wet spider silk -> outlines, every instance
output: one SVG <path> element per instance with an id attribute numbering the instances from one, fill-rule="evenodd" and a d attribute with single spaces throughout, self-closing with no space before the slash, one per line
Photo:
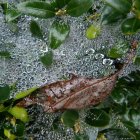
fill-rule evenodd
<path id="1" fill-rule="evenodd" d="M 104 76 L 114 72 L 115 68 L 113 64 L 114 59 L 106 58 L 106 50 L 111 47 L 120 40 L 140 39 L 139 33 L 132 37 L 128 36 L 127 37 L 123 36 L 119 28 L 114 25 L 104 26 L 101 31 L 101 35 L 93 40 L 88 40 L 85 36 L 85 31 L 91 23 L 83 20 L 86 15 L 77 18 L 69 17 L 69 16 L 61 18 L 69 24 L 71 29 L 69 36 L 66 40 L 57 50 L 53 50 L 54 54 L 54 62 L 50 68 L 46 68 L 40 61 L 40 56 L 44 54 L 48 49 L 48 40 L 49 30 L 52 23 L 55 19 L 50 19 L 44 20 L 28 16 L 22 16 L 19 20 L 17 24 L 19 29 L 19 33 L 13 33 L 11 30 L 15 28 L 14 26 L 9 24 L 5 23 L 2 13 L 0 13 L 0 51 L 9 51 L 11 55 L 11 59 L 0 58 L 0 84 L 11 84 L 17 82 L 17 87 L 18 91 L 25 90 L 34 86 L 40 86 L 46 83 L 51 83 L 68 77 L 70 73 L 74 73 L 78 75 L 87 77 L 96 78 Z M 33 120 L 26 126 L 27 132 L 27 137 L 33 137 L 38 140 L 73 140 L 74 133 L 72 129 L 63 127 L 63 124 L 59 124 L 60 131 L 57 132 L 52 130 L 52 122 L 62 113 L 56 113 L 52 114 L 44 113 L 42 108 L 39 106 L 34 106 L 28 109 L 29 114 Z M 35 38 L 31 36 L 29 29 L 29 24 L 32 19 L 36 20 L 42 28 L 45 34 L 44 35 L 45 41 L 40 40 Z M 90 140 L 95 140 L 98 130 L 97 128 L 92 128 L 86 125 L 83 119 L 85 114 L 85 110 L 80 111 L 81 125 L 83 128 L 83 132 L 86 131 L 90 138 Z M 93 7 L 98 13 L 102 8 L 102 4 L 97 0 Z M 132 65 L 126 69 L 125 74 L 129 73 L 132 70 L 138 68 Z M 8 2 L 20 2 L 18 1 L 12 1 L 12 0 Z"/>

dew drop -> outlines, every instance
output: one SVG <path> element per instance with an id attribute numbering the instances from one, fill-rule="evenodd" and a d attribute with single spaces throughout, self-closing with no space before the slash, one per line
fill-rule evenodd
<path id="1" fill-rule="evenodd" d="M 86 54 L 91 55 L 89 54 L 94 54 L 95 52 L 95 50 L 91 48 L 87 50 L 86 49 Z"/>
<path id="2" fill-rule="evenodd" d="M 108 66 L 113 64 L 113 60 L 109 59 L 103 59 L 103 65 L 108 65 Z"/>
<path id="3" fill-rule="evenodd" d="M 95 59 L 98 60 L 105 58 L 104 57 L 104 55 L 100 53 L 99 53 L 95 55 Z"/>

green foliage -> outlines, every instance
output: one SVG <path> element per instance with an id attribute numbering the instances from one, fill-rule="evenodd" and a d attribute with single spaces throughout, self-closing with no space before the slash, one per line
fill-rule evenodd
<path id="1" fill-rule="evenodd" d="M 120 58 L 126 54 L 130 48 L 128 44 L 128 43 L 121 41 L 117 42 L 114 46 L 114 47 L 111 48 L 108 52 L 107 56 L 111 58 Z"/>
<path id="2" fill-rule="evenodd" d="M 128 76 L 120 78 L 118 81 L 116 86 L 111 95 L 113 102 L 110 107 L 111 108 L 114 110 L 117 115 L 119 119 L 117 122 L 117 124 L 121 124 L 122 126 L 121 131 L 129 134 L 129 137 L 131 137 L 136 140 L 139 140 L 140 136 L 140 133 L 136 133 L 136 130 L 139 129 L 140 121 L 140 114 L 139 110 L 140 104 L 139 105 L 140 99 L 140 78 L 140 71 L 137 71 L 130 73 Z M 118 126 L 116 125 L 114 125 L 110 128 L 118 128 Z M 125 129 L 126 128 L 128 129 Z"/>
<path id="3" fill-rule="evenodd" d="M 107 24 L 115 22 L 119 20 L 120 19 L 122 19 L 126 17 L 126 16 L 120 13 L 120 12 L 113 8 L 107 5 L 106 5 L 103 10 L 102 12 L 101 19 L 102 24 Z"/>
<path id="4" fill-rule="evenodd" d="M 15 117 L 15 118 L 20 120 L 24 122 L 25 123 L 29 121 L 29 118 L 26 110 L 24 110 L 26 109 L 21 107 L 15 106 L 11 108 L 7 111 Z"/>
<path id="5" fill-rule="evenodd" d="M 80 134 L 75 134 L 74 139 L 75 140 L 89 140 L 89 139 L 88 135 Z"/>
<path id="6" fill-rule="evenodd" d="M 14 99 L 14 100 L 18 100 L 24 98 L 29 95 L 33 92 L 39 88 L 37 87 L 33 87 L 25 91 L 23 91 L 17 94 L 16 95 Z"/>
<path id="7" fill-rule="evenodd" d="M 2 102 L 8 99 L 9 99 L 10 95 L 10 87 L 7 85 L 3 86 L 4 87 L 0 86 L 0 102 Z"/>
<path id="8" fill-rule="evenodd" d="M 134 17 L 133 18 L 129 18 L 123 21 L 122 25 L 121 26 L 122 32 L 127 35 L 135 34 L 140 28 L 140 20 Z"/>
<path id="9" fill-rule="evenodd" d="M 136 55 L 134 59 L 134 64 L 139 65 L 140 65 L 140 47 L 138 47 L 136 53 Z"/>
<path id="10" fill-rule="evenodd" d="M 117 128 L 115 129 L 110 128 L 104 131 L 101 132 L 107 135 L 107 140 L 111 140 L 118 139 L 118 140 L 123 139 L 128 139 L 135 140 L 128 132 L 124 132 L 123 130 Z M 100 139 L 99 138 L 99 140 L 100 140 Z"/>
<path id="11" fill-rule="evenodd" d="M 110 118 L 108 114 L 104 111 L 99 109 L 90 109 L 87 113 L 87 115 L 85 119 L 85 122 L 90 125 L 96 127 L 104 127 L 109 124 L 110 120 Z"/>
<path id="12" fill-rule="evenodd" d="M 15 140 L 16 138 L 16 136 L 11 133 L 10 130 L 6 129 L 4 129 L 4 135 L 10 140 Z"/>
<path id="13" fill-rule="evenodd" d="M 4 101 L 0 103 L 0 112 L 4 112 L 8 110 L 13 104 L 13 99 L 11 98 L 12 99 L 7 99 Z"/>
<path id="14" fill-rule="evenodd" d="M 82 15 L 82 14 L 86 12 L 90 9 L 94 2 L 94 0 L 55 0 L 54 2 L 50 2 L 36 1 L 30 2 L 32 1 L 27 2 L 23 2 L 19 4 L 18 5 L 18 10 L 25 14 L 32 15 L 30 16 L 35 16 L 41 18 L 51 18 L 55 16 L 56 15 L 64 15 L 62 14 L 56 14 L 59 10 L 60 9 L 64 7 L 65 6 L 66 6 L 65 10 L 67 11 L 65 12 L 71 16 L 77 17 Z M 63 9 L 60 13 L 62 12 L 63 14 Z"/>
<path id="15" fill-rule="evenodd" d="M 66 111 L 62 114 L 61 119 L 64 124 L 69 127 L 73 127 L 75 125 L 79 118 L 79 115 L 77 111 L 73 110 L 68 110 Z"/>
<path id="16" fill-rule="evenodd" d="M 7 24 L 10 31 L 14 33 L 18 33 L 19 29 L 18 24 L 17 26 L 17 22 L 16 24 L 13 20 L 13 22 L 8 22 Z"/>
<path id="17" fill-rule="evenodd" d="M 94 2 L 94 0 L 71 0 L 68 4 L 66 10 L 69 15 L 76 17 L 80 16 L 84 13 L 88 11 L 90 9 Z"/>
<path id="18" fill-rule="evenodd" d="M 129 112 L 129 117 L 132 122 L 133 122 L 136 127 L 139 127 L 140 123 L 140 111 L 137 109 L 130 109 Z"/>
<path id="19" fill-rule="evenodd" d="M 7 22 L 9 22 L 13 21 L 18 18 L 21 14 L 18 10 L 14 9 L 15 10 L 9 9 L 7 9 L 6 12 L 5 17 Z"/>
<path id="20" fill-rule="evenodd" d="M 121 21 L 123 21 L 121 25 L 121 29 L 122 31 L 125 35 L 129 35 L 134 34 L 139 31 L 140 27 L 140 13 L 139 0 L 130 1 L 128 0 L 105 0 L 106 4 L 106 5 L 103 10 L 102 14 L 101 19 L 102 24 L 106 24 L 110 23 L 115 22 L 121 19 Z M 133 16 L 129 16 L 127 15 L 131 13 L 132 14 L 133 12 Z"/>
<path id="21" fill-rule="evenodd" d="M 49 41 L 50 42 L 49 47 L 53 49 L 57 49 L 65 40 L 68 36 L 69 34 L 70 29 L 69 25 L 66 24 L 66 23 L 59 21 L 60 22 L 56 21 L 54 22 L 53 23 L 50 30 Z"/>
<path id="22" fill-rule="evenodd" d="M 60 9 L 67 5 L 71 0 L 55 0 L 58 8 L 60 8 Z"/>
<path id="23" fill-rule="evenodd" d="M 132 106 L 133 104 L 137 103 L 140 97 L 139 90 L 140 92 L 140 71 L 135 71 L 137 72 L 133 72 L 127 76 L 120 79 L 119 80 L 117 83 L 117 84 L 113 92 L 112 93 L 112 97 L 115 102 L 116 98 L 118 101 L 118 97 L 116 96 L 114 96 L 118 93 L 123 95 L 120 96 L 125 96 L 125 101 L 128 105 Z"/>
<path id="24" fill-rule="evenodd" d="M 55 8 L 50 4 L 46 2 L 36 1 L 26 1 L 28 2 L 23 2 L 19 4 L 18 4 L 17 8 L 18 6 L 18 10 L 25 14 L 41 18 L 50 18 L 55 16 Z"/>
<path id="25" fill-rule="evenodd" d="M 11 140 L 18 139 L 20 139 L 24 137 L 25 125 L 25 123 L 29 121 L 29 117 L 25 108 L 20 107 L 16 106 L 14 106 L 15 101 L 25 97 L 30 94 L 35 90 L 38 88 L 36 87 L 35 87 L 23 92 L 20 92 L 20 93 L 16 95 L 14 99 L 13 98 L 9 99 L 10 97 L 10 92 L 15 89 L 15 84 L 14 84 L 10 86 L 7 85 L 3 87 L 0 87 L 0 139 L 2 139 L 6 137 Z"/>
<path id="26" fill-rule="evenodd" d="M 140 71 L 136 71 L 123 78 L 119 79 L 115 88 L 108 103 L 104 103 L 96 108 L 90 109 L 87 113 L 85 118 L 85 122 L 92 127 L 105 127 L 101 129 L 101 134 L 111 135 L 107 132 L 113 132 L 111 140 L 114 139 L 124 139 L 130 138 L 135 140 L 139 140 L 140 138 L 139 128 L 140 124 L 140 113 L 139 109 L 140 105 Z M 18 11 L 15 7 L 10 9 L 7 3 L 0 3 L 7 22 L 12 25 L 16 25 L 16 20 L 21 14 L 21 13 L 40 18 L 52 18 L 63 19 L 63 18 L 57 16 L 69 15 L 73 17 L 78 17 L 85 13 L 91 8 L 94 3 L 94 0 L 57 0 L 49 2 L 44 0 L 39 0 L 35 1 L 30 1 L 22 2 L 18 4 Z M 29 117 L 25 109 L 17 106 L 13 106 L 15 101 L 23 98 L 29 95 L 39 87 L 35 87 L 28 90 L 20 93 L 16 95 L 14 99 L 9 99 L 10 95 L 10 88 L 7 84 L 6 86 L 0 88 L 0 139 L 6 138 L 11 139 L 20 139 L 24 134 L 25 127 L 25 123 L 29 121 Z M 101 17 L 101 23 L 106 24 L 118 21 L 123 21 L 121 25 L 122 32 L 127 35 L 133 34 L 139 31 L 140 27 L 140 1 L 138 0 L 130 1 L 132 0 L 105 0 L 106 4 L 103 10 Z M 49 42 L 49 49 L 56 49 L 63 43 L 68 36 L 70 31 L 70 26 L 63 21 L 59 21 L 55 19 L 50 29 Z M 79 115 L 77 111 L 73 110 L 67 110 L 62 114 L 61 119 L 64 125 L 68 127 L 74 128 L 79 119 Z M 116 45 L 110 49 L 107 55 L 112 58 L 118 58 L 123 56 L 129 49 L 128 44 L 123 43 Z M 37 37 L 43 40 L 43 33 L 38 23 L 32 20 L 30 24 L 30 29 L 32 36 Z M 99 28 L 93 25 L 91 25 L 86 32 L 86 36 L 88 39 L 92 39 L 98 36 L 100 32 Z M 50 50 L 45 55 L 40 57 L 41 62 L 48 67 L 53 63 L 53 52 Z M 75 134 L 74 139 L 77 140 L 87 140 L 89 139 L 87 135 Z M 140 51 L 138 47 L 136 56 L 134 60 L 135 64 L 140 64 Z M 60 123 L 60 119 L 56 119 L 52 124 L 53 130 L 58 130 L 58 123 Z M 0 56 L 3 57 L 10 58 L 10 53 L 7 51 L 3 52 L 0 52 Z M 128 17 L 131 11 L 133 17 Z M 114 111 L 115 113 L 116 120 L 114 120 Z M 16 27 L 14 30 L 16 31 Z"/>
<path id="27" fill-rule="evenodd" d="M 108 5 L 115 9 L 121 13 L 124 14 L 128 14 L 126 13 L 130 12 L 132 3 L 128 0 L 105 0 L 105 1 L 107 4 Z"/>
<path id="28" fill-rule="evenodd" d="M 43 56 L 40 57 L 41 62 L 46 66 L 48 67 L 52 65 L 53 61 L 53 53 L 54 52 L 50 51 L 48 52 Z"/>
<path id="29" fill-rule="evenodd" d="M 0 3 L 1 8 L 2 6 L 3 13 L 5 16 L 6 23 L 7 22 L 11 22 L 16 20 L 21 14 L 15 7 L 10 7 L 8 3 Z"/>
<path id="30" fill-rule="evenodd" d="M 60 118 L 58 117 L 56 117 L 53 122 L 52 125 L 52 130 L 56 131 L 59 130 Z"/>
<path id="31" fill-rule="evenodd" d="M 43 39 L 43 35 L 40 27 L 36 21 L 32 20 L 30 23 L 30 30 L 32 34 L 32 36 Z"/>
<path id="32" fill-rule="evenodd" d="M 0 134 L 0 138 L 2 139 L 6 139 L 6 137 L 10 140 L 19 139 L 23 139 L 25 130 L 25 124 L 19 120 L 15 120 L 14 118 L 9 118 L 11 117 L 7 115 L 7 118 L 0 117 L 1 118 L 0 127 L 0 131 L 1 129 Z"/>
<path id="33" fill-rule="evenodd" d="M 133 11 L 138 19 L 140 19 L 140 1 L 138 0 L 134 0 L 133 5 Z"/>
<path id="34" fill-rule="evenodd" d="M 94 25 L 96 24 L 89 26 L 87 30 L 86 31 L 86 37 L 89 39 L 93 39 L 97 37 L 98 35 L 99 37 L 100 31 L 100 26 L 98 25 Z"/>
<path id="35" fill-rule="evenodd" d="M 0 3 L 1 8 L 2 6 L 3 14 L 6 14 L 6 12 L 8 8 L 8 3 Z"/>
<path id="36" fill-rule="evenodd" d="M 23 136 L 24 134 L 25 128 L 25 124 L 22 122 L 17 120 L 15 125 L 14 128 L 16 128 L 12 131 L 14 135 L 18 136 L 19 137 Z"/>
<path id="37" fill-rule="evenodd" d="M 7 51 L 1 51 L 0 53 L 0 57 L 9 58 L 7 59 L 11 58 L 11 56 L 9 52 Z"/>

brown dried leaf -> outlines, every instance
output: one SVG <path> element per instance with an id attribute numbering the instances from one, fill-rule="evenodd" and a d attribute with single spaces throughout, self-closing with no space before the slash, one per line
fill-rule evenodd
<path id="1" fill-rule="evenodd" d="M 116 73 L 110 76 L 105 77 L 98 79 L 90 79 L 88 78 L 80 77 L 73 75 L 71 79 L 70 80 L 62 81 L 58 81 L 42 87 L 38 90 L 36 94 L 34 93 L 30 95 L 31 96 L 24 98 L 20 103 L 19 101 L 18 105 L 23 106 L 28 106 L 32 104 L 38 104 L 44 107 L 44 111 L 49 112 L 54 112 L 59 110 L 68 109 L 79 109 L 84 108 L 91 105 L 95 105 L 103 101 L 111 92 L 114 87 L 115 84 L 119 73 L 117 71 Z"/>
<path id="2" fill-rule="evenodd" d="M 27 107 L 25 106 L 28 106 L 34 104 L 38 104 L 42 106 L 46 112 L 54 112 L 59 110 L 72 109 L 81 109 L 89 106 L 98 104 L 104 100 L 110 94 L 114 87 L 118 76 L 122 70 L 123 69 L 119 70 L 115 73 L 111 75 L 98 79 L 91 79 L 83 77 L 79 77 L 75 75 L 73 75 L 71 79 L 62 81 L 58 81 L 53 83 L 44 85 L 45 86 L 40 87 L 36 93 L 33 93 L 29 96 L 25 98 L 16 105 Z M 132 59 L 133 55 L 134 54 L 130 55 L 129 53 L 128 64 L 131 59 Z M 126 66 L 127 64 L 123 65 Z"/>

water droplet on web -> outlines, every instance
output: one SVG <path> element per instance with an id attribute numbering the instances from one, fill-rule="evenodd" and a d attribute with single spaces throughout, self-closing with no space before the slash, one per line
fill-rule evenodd
<path id="1" fill-rule="evenodd" d="M 104 55 L 100 53 L 99 53 L 95 55 L 95 59 L 98 60 L 100 60 L 104 58 Z"/>
<path id="2" fill-rule="evenodd" d="M 108 65 L 108 66 L 113 64 L 113 60 L 109 59 L 103 59 L 103 65 Z"/>
<path id="3" fill-rule="evenodd" d="M 89 55 L 91 55 L 95 53 L 95 50 L 91 48 L 91 49 L 86 50 L 86 54 Z"/>

